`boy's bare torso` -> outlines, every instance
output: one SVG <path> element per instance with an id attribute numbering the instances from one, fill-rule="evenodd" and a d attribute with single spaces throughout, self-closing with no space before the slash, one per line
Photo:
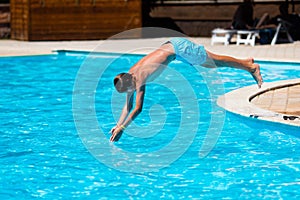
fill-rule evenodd
<path id="1" fill-rule="evenodd" d="M 163 70 L 167 67 L 168 63 L 175 59 L 176 55 L 175 54 L 174 49 L 171 43 L 168 43 L 164 44 L 159 48 L 148 55 L 135 64 L 129 71 L 130 75 L 131 73 L 135 79 L 136 85 L 136 87 L 139 87 L 145 84 L 147 83 L 145 82 L 153 81 L 156 77 L 160 75 Z"/>

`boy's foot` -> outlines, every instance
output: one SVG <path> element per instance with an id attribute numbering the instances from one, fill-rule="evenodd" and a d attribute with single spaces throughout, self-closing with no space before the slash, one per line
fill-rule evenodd
<path id="1" fill-rule="evenodd" d="M 258 86 L 260 89 L 263 82 L 263 80 L 260 72 L 260 68 L 259 64 L 254 63 L 254 59 L 250 57 L 250 58 L 245 59 L 245 66 L 249 66 L 248 67 L 247 71 L 249 71 L 254 79 L 258 85 Z"/>
<path id="2" fill-rule="evenodd" d="M 252 76 L 255 80 L 257 83 L 259 88 L 261 88 L 261 86 L 263 82 L 263 81 L 260 71 L 260 67 L 259 65 L 254 63 L 255 64 L 252 64 L 251 70 L 250 72 Z"/>

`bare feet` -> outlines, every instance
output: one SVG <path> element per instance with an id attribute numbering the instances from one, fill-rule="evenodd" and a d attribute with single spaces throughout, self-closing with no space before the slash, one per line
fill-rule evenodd
<path id="1" fill-rule="evenodd" d="M 251 66 L 253 66 L 252 69 L 254 69 L 250 71 L 251 74 L 257 83 L 259 88 L 261 88 L 261 86 L 263 82 L 262 77 L 260 71 L 260 66 L 257 64 L 255 63 Z"/>
<path id="2" fill-rule="evenodd" d="M 263 80 L 260 72 L 260 68 L 259 64 L 255 63 L 254 64 L 254 60 L 253 58 L 249 58 L 245 60 L 247 64 L 244 66 L 248 66 L 248 69 L 245 69 L 250 72 L 252 76 L 258 85 L 258 86 L 260 89 L 263 82 Z"/>

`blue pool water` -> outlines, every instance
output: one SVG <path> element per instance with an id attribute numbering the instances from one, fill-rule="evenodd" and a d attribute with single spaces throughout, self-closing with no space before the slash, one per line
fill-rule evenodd
<path id="1" fill-rule="evenodd" d="M 220 88 L 226 92 L 255 83 L 250 75 L 240 70 L 226 68 L 218 69 L 218 76 L 215 71 L 203 68 L 196 69 L 179 62 L 172 62 L 169 67 L 180 74 L 180 78 L 188 81 L 191 88 L 184 86 L 175 73 L 170 75 L 164 72 L 161 81 L 170 83 L 174 89 L 170 90 L 166 85 L 155 83 L 147 87 L 144 110 L 121 138 L 120 142 L 113 144 L 108 142 L 110 129 L 114 126 L 125 97 L 114 92 L 112 80 L 116 73 L 125 71 L 141 57 L 140 55 L 99 54 L 91 55 L 76 53 L 61 53 L 52 55 L 20 57 L 8 57 L 0 59 L 0 88 L 1 92 L 0 115 L 0 163 L 1 167 L 0 186 L 0 199 L 32 199 L 36 198 L 51 199 L 155 199 L 159 198 L 178 199 L 300 199 L 300 129 L 266 123 L 253 119 L 248 119 L 228 113 L 221 109 L 214 110 L 214 102 L 219 93 L 215 91 Z M 300 64 L 261 62 L 263 78 L 267 82 L 296 78 L 300 78 Z M 199 156 L 199 151 L 210 129 L 217 142 L 205 157 Z M 196 108 L 186 104 L 187 110 L 182 112 L 180 88 L 190 100 L 197 103 Z M 176 146 L 167 146 L 175 140 L 177 134 L 180 130 L 178 123 L 185 128 Z M 209 126 L 219 120 L 224 123 L 221 129 Z M 144 155 L 153 155 L 154 157 L 141 164 Z M 170 158 L 171 162 L 162 167 L 159 162 Z M 167 145 L 166 151 L 161 155 L 154 154 Z M 93 112 L 98 125 L 93 125 Z M 97 75 L 101 72 L 101 79 L 94 80 Z M 187 121 L 181 116 L 188 112 Z M 125 157 L 134 153 L 134 159 Z M 190 95 L 187 91 L 192 89 L 195 93 Z M 104 71 L 94 72 L 105 67 Z M 209 86 L 208 79 L 214 86 Z M 79 94 L 83 97 L 76 100 Z M 95 85 L 95 90 L 89 90 Z"/>

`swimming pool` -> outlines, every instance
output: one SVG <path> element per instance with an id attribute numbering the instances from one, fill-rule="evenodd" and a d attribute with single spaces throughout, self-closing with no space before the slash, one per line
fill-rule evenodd
<path id="1" fill-rule="evenodd" d="M 108 143 L 109 131 L 114 125 L 124 97 L 115 93 L 111 80 L 117 72 L 125 71 L 142 56 L 138 55 L 98 54 L 91 55 L 73 52 L 63 52 L 53 55 L 1 58 L 0 86 L 1 90 L 0 117 L 1 168 L 0 195 L 1 199 L 32 199 L 37 197 L 47 199 L 69 199 L 73 198 L 86 199 L 152 199 L 156 198 L 179 199 L 246 199 L 250 198 L 261 199 L 298 199 L 300 186 L 300 140 L 299 129 L 275 125 L 237 116 L 214 108 L 215 97 L 219 92 L 208 86 L 208 79 L 226 92 L 254 83 L 250 75 L 239 70 L 223 68 L 218 70 L 218 79 L 213 79 L 217 74 L 213 71 L 204 68 L 196 69 L 179 62 L 170 63 L 171 76 L 166 73 L 161 78 L 175 86 L 172 90 L 159 82 L 149 85 L 145 99 L 144 110 L 131 127 L 118 143 L 112 144 Z M 148 165 L 152 170 L 126 172 L 133 166 L 142 166 L 138 155 L 152 155 L 169 144 L 176 138 L 182 116 L 180 91 L 184 93 L 189 90 L 182 84 L 177 84 L 178 77 L 188 81 L 195 94 L 185 93 L 197 103 L 196 108 L 187 106 L 188 118 L 198 112 L 196 125 L 186 121 L 181 125 L 188 130 L 197 130 L 193 136 L 188 132 L 180 137 L 177 146 L 167 149 L 162 157 L 156 155 L 152 157 L 153 165 Z M 300 64 L 260 62 L 265 82 L 296 78 L 300 76 Z M 200 157 L 199 152 L 208 131 L 214 129 L 209 126 L 215 121 L 215 116 L 225 117 L 216 143 L 206 157 Z M 118 160 L 119 156 L 125 152 L 134 153 L 136 159 L 128 158 L 133 165 L 122 167 L 127 164 L 126 159 Z M 158 160 L 176 158 L 164 167 L 157 167 Z M 86 101 L 95 105 L 76 102 L 76 95 L 82 95 Z M 102 67 L 103 63 L 110 63 L 109 67 L 104 71 L 92 72 Z M 81 112 L 76 122 L 76 107 L 74 112 L 74 103 Z M 98 73 L 102 73 L 100 80 L 93 80 Z M 81 72 L 86 79 L 78 82 Z M 93 116 L 97 118 L 98 126 L 94 126 Z M 134 129 L 147 130 L 141 133 L 135 133 Z M 85 65 L 91 70 L 82 70 Z M 95 89 L 85 92 L 84 88 Z M 91 150 L 89 144 L 96 149 Z"/>

